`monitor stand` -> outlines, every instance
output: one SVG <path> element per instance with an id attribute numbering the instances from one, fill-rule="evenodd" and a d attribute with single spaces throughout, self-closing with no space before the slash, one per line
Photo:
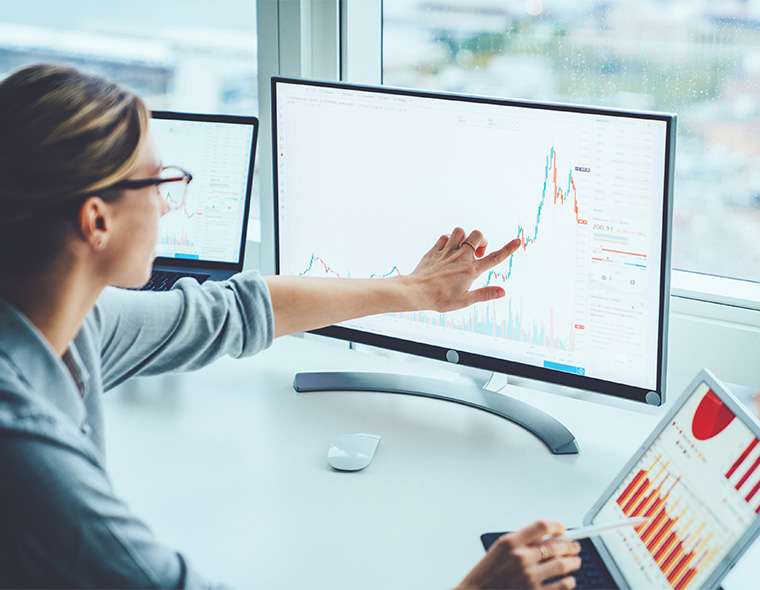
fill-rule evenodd
<path id="1" fill-rule="evenodd" d="M 474 383 L 456 383 L 443 380 L 387 373 L 359 372 L 310 372 L 295 374 L 294 389 L 298 392 L 348 391 L 379 392 L 420 396 L 462 404 L 489 412 L 512 422 L 526 429 L 542 441 L 553 454 L 577 454 L 579 450 L 573 435 L 565 426 L 548 414 L 528 404 L 499 393 L 480 388 Z"/>

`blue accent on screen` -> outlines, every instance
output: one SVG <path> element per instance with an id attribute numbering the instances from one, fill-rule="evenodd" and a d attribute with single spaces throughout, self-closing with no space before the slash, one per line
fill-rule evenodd
<path id="1" fill-rule="evenodd" d="M 195 254 L 178 253 L 174 253 L 174 258 L 183 259 L 199 260 L 199 255 Z"/>
<path id="2" fill-rule="evenodd" d="M 552 369 L 578 375 L 585 375 L 585 368 L 562 364 L 554 362 L 548 361 L 544 361 L 543 364 L 544 368 Z"/>

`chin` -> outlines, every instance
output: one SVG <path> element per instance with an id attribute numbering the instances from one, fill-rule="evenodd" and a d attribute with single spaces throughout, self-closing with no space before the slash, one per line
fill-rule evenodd
<path id="1" fill-rule="evenodd" d="M 138 290 L 145 286 L 150 279 L 152 272 L 152 265 L 150 265 L 147 270 L 144 271 L 137 276 L 136 272 L 134 277 L 125 277 L 113 282 L 112 286 L 121 288 Z"/>
<path id="2" fill-rule="evenodd" d="M 134 288 L 141 288 L 145 286 L 149 281 L 151 277 L 152 273 L 152 264 L 150 264 L 147 270 L 143 275 L 142 279 L 139 281 L 139 285 Z"/>

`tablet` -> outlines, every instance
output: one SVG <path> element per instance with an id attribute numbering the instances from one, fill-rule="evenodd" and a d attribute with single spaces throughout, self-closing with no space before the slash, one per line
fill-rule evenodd
<path id="1" fill-rule="evenodd" d="M 651 520 L 636 528 L 619 529 L 592 540 L 615 582 L 622 588 L 638 588 L 679 590 L 716 587 L 760 532 L 760 426 L 755 418 L 725 389 L 709 371 L 701 371 L 585 517 L 584 524 L 597 524 L 635 516 L 648 516 Z"/>

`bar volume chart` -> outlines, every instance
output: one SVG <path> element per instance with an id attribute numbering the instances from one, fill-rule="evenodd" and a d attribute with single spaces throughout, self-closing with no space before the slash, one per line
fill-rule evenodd
<path id="1" fill-rule="evenodd" d="M 668 471 L 668 465 L 658 455 L 649 469 L 641 469 L 616 501 L 627 516 L 646 516 L 651 518 L 648 522 L 636 528 L 636 532 L 663 575 L 675 590 L 686 589 L 701 568 L 708 567 L 721 546 L 715 542 L 714 533 L 708 532 L 708 525 L 689 512 L 689 491 L 679 489 L 679 478 Z M 684 502 L 681 493 L 687 497 Z"/>

